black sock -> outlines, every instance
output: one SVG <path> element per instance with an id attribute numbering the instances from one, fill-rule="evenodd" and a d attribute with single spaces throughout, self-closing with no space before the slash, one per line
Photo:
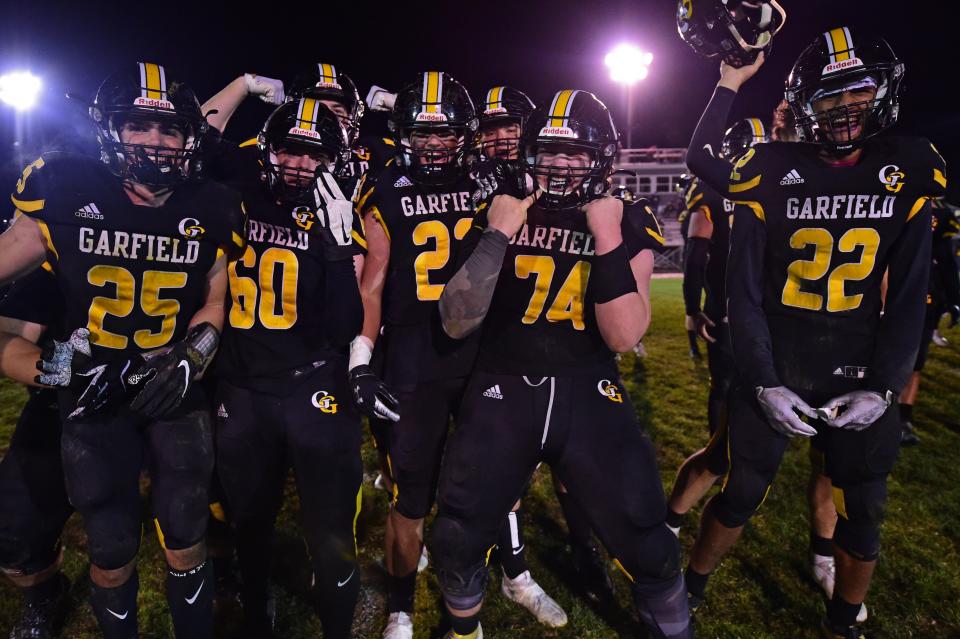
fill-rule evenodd
<path id="1" fill-rule="evenodd" d="M 705 590 L 710 574 L 701 574 L 695 571 L 692 567 L 688 566 L 684 576 L 687 592 L 696 597 L 702 599 L 705 597 Z"/>
<path id="2" fill-rule="evenodd" d="M 498 540 L 499 554 L 502 567 L 506 575 L 511 579 L 515 579 L 528 569 L 525 559 L 525 545 L 523 539 L 521 513 L 519 509 L 508 514 L 504 521 Z"/>
<path id="3" fill-rule="evenodd" d="M 810 547 L 812 552 L 817 555 L 827 557 L 833 557 L 833 539 L 820 536 L 811 530 L 810 537 Z"/>
<path id="4" fill-rule="evenodd" d="M 137 596 L 139 581 L 138 573 L 135 569 L 127 582 L 116 588 L 103 588 L 91 582 L 90 602 L 100 627 L 104 639 L 134 639 L 138 638 L 137 609 Z"/>
<path id="5" fill-rule="evenodd" d="M 669 527 L 674 528 L 679 528 L 683 525 L 686 515 L 687 514 L 680 514 L 669 508 L 668 509 L 665 522 Z"/>
<path id="6" fill-rule="evenodd" d="M 398 612 L 405 612 L 412 615 L 414 605 L 415 586 L 417 574 L 416 569 L 408 575 L 399 577 L 388 575 L 388 614 Z"/>
<path id="7" fill-rule="evenodd" d="M 345 557 L 337 556 L 336 560 L 314 561 L 314 570 L 316 578 L 315 589 L 318 610 L 324 637 L 331 639 L 350 639 L 353 619 L 360 590 L 360 568 L 354 560 L 344 561 Z M 415 578 L 417 574 L 415 570 L 411 575 L 409 590 L 409 603 L 410 609 L 405 612 L 412 613 Z"/>
<path id="8" fill-rule="evenodd" d="M 451 623 L 451 627 L 457 635 L 468 636 L 475 632 L 480 623 L 476 614 L 468 617 L 457 617 L 452 615 L 448 615 Z"/>
<path id="9" fill-rule="evenodd" d="M 193 637 L 206 639 L 213 636 L 213 607 L 214 577 L 212 562 L 205 561 L 192 569 L 181 571 L 169 568 L 166 580 L 166 595 L 173 622 L 176 639 L 187 639 Z"/>
<path id="10" fill-rule="evenodd" d="M 267 613 L 267 604 L 269 596 L 269 581 L 272 556 L 271 552 L 273 521 L 268 517 L 264 517 L 264 521 L 256 523 L 245 521 L 236 527 L 236 539 L 237 561 L 240 570 L 241 582 L 241 598 L 245 617 L 249 620 L 263 621 Z"/>
<path id="11" fill-rule="evenodd" d="M 899 409 L 901 421 L 906 422 L 912 422 L 913 410 L 913 404 L 899 403 Z"/>
<path id="12" fill-rule="evenodd" d="M 593 540 L 592 529 L 586 511 L 567 492 L 556 491 L 557 498 L 568 527 L 569 533 L 570 544 L 584 547 L 593 545 Z"/>
<path id="13" fill-rule="evenodd" d="M 843 600 L 839 593 L 835 590 L 832 598 L 827 607 L 827 615 L 829 623 L 836 628 L 846 628 L 855 624 L 857 616 L 861 607 L 861 603 L 852 604 Z"/>
<path id="14" fill-rule="evenodd" d="M 56 572 L 50 577 L 42 582 L 26 587 L 20 589 L 25 602 L 29 604 L 39 604 L 52 601 L 60 597 L 63 592 L 65 578 L 61 572 Z"/>

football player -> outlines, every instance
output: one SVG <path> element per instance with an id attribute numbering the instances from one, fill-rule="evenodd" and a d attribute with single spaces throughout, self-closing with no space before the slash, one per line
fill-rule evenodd
<path id="1" fill-rule="evenodd" d="M 960 277 L 953 257 L 952 239 L 960 230 L 960 226 L 949 206 L 941 199 L 932 201 L 932 251 L 933 261 L 931 267 L 925 319 L 922 331 L 920 345 L 912 374 L 899 399 L 899 409 L 902 423 L 901 442 L 904 446 L 920 443 L 913 424 L 913 407 L 919 390 L 920 374 L 924 367 L 929 347 L 942 315 L 949 315 L 949 328 L 955 326 L 960 318 Z"/>
<path id="2" fill-rule="evenodd" d="M 535 106 L 531 99 L 523 92 L 508 86 L 495 86 L 485 93 L 481 109 L 478 115 L 479 125 L 477 142 L 484 159 L 499 159 L 509 162 L 522 162 L 520 147 L 521 135 L 527 120 L 533 111 Z"/>
<path id="3" fill-rule="evenodd" d="M 313 569 L 324 637 L 348 638 L 360 585 L 353 525 L 359 512 L 362 474 L 360 417 L 349 399 L 347 380 L 347 350 L 363 319 L 355 263 L 365 241 L 353 227 L 352 180 L 336 181 L 351 154 L 348 133 L 335 113 L 317 99 L 306 97 L 281 105 L 269 116 L 257 140 L 262 179 L 244 180 L 250 169 L 237 169 L 235 186 L 242 194 L 248 213 L 247 247 L 242 257 L 229 265 L 230 290 L 229 321 L 216 367 L 217 470 L 227 501 L 227 511 L 236 535 L 246 629 L 257 636 L 269 636 L 275 623 L 270 603 L 269 580 L 274 522 L 282 504 L 284 483 L 290 467 L 294 472 L 307 545 Z"/>
<path id="4" fill-rule="evenodd" d="M 896 121 L 904 67 L 884 39 L 842 26 L 822 34 L 798 58 L 788 80 L 786 94 L 804 143 L 772 143 L 754 146 L 733 165 L 728 190 L 736 199 L 727 277 L 728 316 L 739 379 L 729 398 L 730 469 L 720 493 L 705 507 L 699 536 L 692 550 L 687 575 L 690 592 L 701 597 L 710 573 L 733 544 L 769 490 L 789 439 L 820 434 L 825 438 L 825 463 L 839 517 L 833 539 L 837 581 L 821 629 L 824 637 L 861 637 L 857 622 L 879 553 L 879 530 L 886 499 L 886 480 L 898 453 L 900 434 L 899 415 L 891 406 L 908 379 L 919 344 L 930 259 L 930 198 L 941 196 L 946 186 L 944 161 L 925 139 L 879 135 Z M 881 279 L 888 273 L 888 288 L 881 316 Z"/>
<path id="5" fill-rule="evenodd" d="M 458 427 L 447 448 L 431 545 L 452 628 L 447 637 L 481 637 L 478 616 L 488 578 L 486 554 L 496 541 L 502 518 L 519 496 L 539 462 L 546 461 L 588 515 L 602 541 L 633 584 L 634 596 L 642 617 L 658 636 L 689 637 L 691 633 L 677 539 L 664 524 L 665 503 L 652 445 L 641 428 L 619 378 L 614 353 L 630 350 L 641 338 L 650 321 L 649 285 L 654 253 L 664 243 L 649 206 L 639 202 L 625 208 L 623 201 L 605 195 L 619 140 L 607 107 L 587 91 L 563 90 L 530 118 L 523 145 L 537 189 L 530 195 L 517 191 L 494 196 L 488 215 L 477 220 L 468 241 L 473 250 L 445 288 L 439 304 L 445 332 L 458 340 L 480 334 L 480 355 L 464 395 Z M 618 499 L 608 499 L 610 486 L 616 486 Z"/>
<path id="6" fill-rule="evenodd" d="M 64 314 L 59 291 L 51 274 L 38 269 L 15 283 L 0 303 L 0 373 L 28 386 L 29 398 L 22 410 L 10 441 L 10 446 L 0 464 L 0 512 L 4 513 L 0 523 L 0 568 L 20 591 L 23 597 L 20 617 L 9 633 L 10 639 L 53 639 L 64 616 L 69 581 L 61 571 L 62 549 L 60 538 L 64 525 L 73 511 L 65 491 L 60 449 L 61 424 L 55 391 L 35 387 L 36 355 L 30 344 L 48 344 L 48 325 L 53 333 Z"/>
<path id="7" fill-rule="evenodd" d="M 176 637 L 208 637 L 212 631 L 212 575 L 203 540 L 208 514 L 207 491 L 213 464 L 212 427 L 205 397 L 195 381 L 215 353 L 224 318 L 228 258 L 244 248 L 244 215 L 238 194 L 197 176 L 197 159 L 206 126 L 193 90 L 168 78 L 163 66 L 141 62 L 111 76 L 101 85 L 89 110 L 98 130 L 101 160 L 66 154 L 46 154 L 25 168 L 12 196 L 17 219 L 0 238 L 0 282 L 43 267 L 53 272 L 64 300 L 66 325 L 74 331 L 43 360 L 39 383 L 60 388 L 59 403 L 63 418 L 62 455 L 68 497 L 85 522 L 91 566 L 91 603 L 105 637 L 134 637 L 137 633 L 137 575 L 135 562 L 141 536 L 139 474 L 145 462 L 151 476 L 154 519 L 169 568 L 165 584 Z"/>
<path id="8" fill-rule="evenodd" d="M 680 226 L 680 231 L 683 242 L 683 263 L 686 264 L 689 245 L 690 208 L 697 194 L 693 191 L 695 184 L 695 178 L 685 173 L 680 176 L 676 189 L 683 203 L 680 211 L 677 216 L 677 220 Z M 687 330 L 690 358 L 699 361 L 702 357 L 698 342 L 698 337 L 695 331 Z"/>

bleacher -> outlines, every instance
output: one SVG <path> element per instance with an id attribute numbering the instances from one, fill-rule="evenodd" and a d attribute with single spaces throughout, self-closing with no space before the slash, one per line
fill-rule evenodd
<path id="1" fill-rule="evenodd" d="M 657 257 L 656 270 L 661 272 L 682 271 L 682 248 L 683 242 L 677 217 L 683 207 L 676 189 L 681 175 L 688 171 L 684 162 L 686 148 L 651 148 L 622 149 L 615 163 L 614 184 L 626 186 L 640 197 L 649 198 L 656 206 L 656 213 L 661 224 L 668 249 Z"/>

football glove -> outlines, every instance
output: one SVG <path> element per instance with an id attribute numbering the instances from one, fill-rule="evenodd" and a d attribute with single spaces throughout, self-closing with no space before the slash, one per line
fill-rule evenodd
<path id="1" fill-rule="evenodd" d="M 685 319 L 685 327 L 688 332 L 693 332 L 698 336 L 711 343 L 715 343 L 716 339 L 711 336 L 708 331 L 708 327 L 715 327 L 715 323 L 702 311 L 695 315 L 687 315 Z"/>
<path id="2" fill-rule="evenodd" d="M 798 436 L 809 437 L 817 434 L 816 430 L 811 426 L 803 422 L 798 416 L 798 412 L 812 419 L 818 418 L 818 413 L 792 391 L 785 386 L 766 388 L 757 386 L 756 391 L 757 399 L 771 427 L 782 434 L 790 438 Z"/>
<path id="3" fill-rule="evenodd" d="M 254 74 L 246 73 L 244 78 L 248 94 L 257 96 L 266 103 L 279 106 L 285 102 L 285 96 L 283 82 L 280 80 Z"/>
<path id="4" fill-rule="evenodd" d="M 144 355 L 135 354 L 129 357 L 93 367 L 75 374 L 86 380 L 73 411 L 67 416 L 67 421 L 76 421 L 84 419 L 98 412 L 104 411 L 120 405 L 126 401 L 136 389 L 141 380 L 135 378 L 132 383 L 128 383 L 127 376 L 130 372 L 135 370 L 144 363 Z"/>
<path id="5" fill-rule="evenodd" d="M 399 401 L 389 390 L 382 380 L 374 373 L 369 365 L 363 364 L 350 369 L 348 378 L 352 391 L 354 402 L 358 410 L 370 418 L 387 419 L 395 422 L 399 421 Z"/>
<path id="6" fill-rule="evenodd" d="M 388 112 L 392 111 L 397 95 L 377 85 L 372 85 L 365 100 L 368 107 L 373 111 L 383 111 Z"/>
<path id="7" fill-rule="evenodd" d="M 176 409 L 189 390 L 192 383 L 203 371 L 215 353 L 219 340 L 219 331 L 209 323 L 205 322 L 191 328 L 185 339 L 165 350 L 155 352 L 145 356 L 142 364 L 134 371 L 126 375 L 125 380 L 128 386 L 138 389 L 130 403 L 131 410 L 151 419 L 159 419 Z"/>
<path id="8" fill-rule="evenodd" d="M 488 200 L 496 195 L 504 194 L 521 199 L 533 191 L 532 178 L 515 164 L 501 159 L 480 161 L 470 173 L 470 177 L 475 181 L 477 188 L 472 197 L 475 206 L 484 200 Z"/>
<path id="9" fill-rule="evenodd" d="M 41 353 L 41 358 L 36 365 L 41 374 L 35 377 L 35 382 L 42 385 L 69 388 L 74 382 L 74 371 L 83 369 L 85 364 L 89 363 L 91 355 L 90 339 L 90 331 L 85 328 L 79 328 L 74 330 L 66 341 L 53 340 Z"/>
<path id="10" fill-rule="evenodd" d="M 326 171 L 319 171 L 315 182 L 314 197 L 317 210 L 317 216 L 324 244 L 324 253 L 327 259 L 332 260 L 352 258 L 354 251 L 352 234 L 353 230 L 353 200 L 345 196 L 339 184 L 332 174 Z M 354 190 L 360 185 L 357 181 Z"/>
<path id="11" fill-rule="evenodd" d="M 819 409 L 820 415 L 829 426 L 859 431 L 865 429 L 871 425 L 884 414 L 892 402 L 891 393 L 886 397 L 875 391 L 860 390 L 851 392 L 832 399 Z"/>

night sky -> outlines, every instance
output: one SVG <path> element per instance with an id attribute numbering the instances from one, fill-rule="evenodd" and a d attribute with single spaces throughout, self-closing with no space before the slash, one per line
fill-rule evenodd
<path id="1" fill-rule="evenodd" d="M 27 67 L 46 82 L 42 104 L 21 125 L 25 156 L 51 141 L 83 130 L 82 111 L 63 97 L 66 90 L 91 100 L 99 82 L 117 67 L 144 59 L 166 65 L 168 76 L 192 84 L 202 101 L 245 70 L 289 80 L 296 71 L 317 62 L 330 62 L 354 78 L 363 97 L 372 83 L 395 89 L 413 79 L 418 70 L 444 69 L 465 84 L 476 101 L 488 87 L 506 83 L 528 92 L 537 103 L 547 100 L 556 89 L 575 88 L 591 90 L 609 105 L 619 125 L 624 126 L 624 92 L 609 80 L 602 60 L 613 44 L 628 40 L 655 54 L 649 77 L 634 88 L 634 146 L 685 146 L 718 77 L 718 61 L 698 58 L 677 36 L 675 24 L 675 2 L 669 0 L 493 1 L 372 2 L 346 0 L 339 2 L 264 2 L 259 10 L 237 9 L 235 3 L 76 3 L 66 7 L 46 2 L 7 4 L 0 27 L 0 72 Z M 960 157 L 960 111 L 946 97 L 957 74 L 950 61 L 957 61 L 946 15 L 936 16 L 928 2 L 782 0 L 788 15 L 787 25 L 774 41 L 773 54 L 759 74 L 741 91 L 733 117 L 760 116 L 767 122 L 782 93 L 783 83 L 797 54 L 822 31 L 841 25 L 871 29 L 886 37 L 906 65 L 899 132 L 929 136 L 949 160 Z M 3 179 L 15 174 L 14 111 L 0 104 L 0 165 Z M 240 140 L 256 132 L 270 108 L 253 99 L 241 109 L 225 134 Z M 383 116 L 368 116 L 363 126 L 373 129 L 383 125 Z"/>

